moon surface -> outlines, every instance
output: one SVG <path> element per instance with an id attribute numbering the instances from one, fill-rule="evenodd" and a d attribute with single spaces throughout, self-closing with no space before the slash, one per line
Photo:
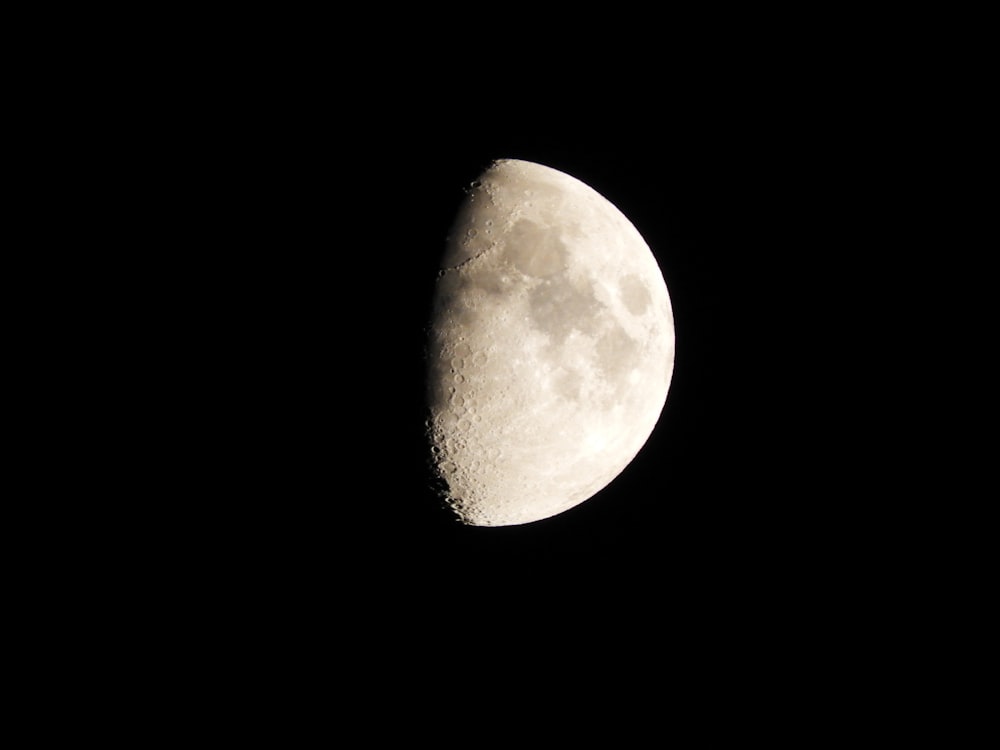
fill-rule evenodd
<path id="1" fill-rule="evenodd" d="M 525 160 L 497 160 L 474 182 L 458 212 L 447 242 L 436 282 L 427 349 L 429 414 L 427 424 L 431 455 L 441 495 L 463 523 L 478 526 L 503 526 L 527 523 L 554 516 L 587 500 L 617 477 L 645 444 L 663 409 L 674 368 L 674 330 L 672 308 L 662 273 L 640 233 L 612 203 L 582 182 L 558 170 Z"/>

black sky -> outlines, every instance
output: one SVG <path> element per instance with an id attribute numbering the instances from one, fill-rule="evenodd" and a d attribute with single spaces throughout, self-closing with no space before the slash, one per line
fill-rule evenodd
<path id="1" fill-rule="evenodd" d="M 475 620 L 505 611 L 518 621 L 553 606 L 591 614 L 618 610 L 662 628 L 681 611 L 688 634 L 764 608 L 814 606 L 810 592 L 826 589 L 871 559 L 893 511 L 869 500 L 887 413 L 866 408 L 886 386 L 875 363 L 884 340 L 870 323 L 871 301 L 894 251 L 884 241 L 885 189 L 899 174 L 890 125 L 878 120 L 874 102 L 838 109 L 817 76 L 787 72 L 778 86 L 743 76 L 736 66 L 709 86 L 685 85 L 679 75 L 655 97 L 627 99 L 625 89 L 609 87 L 589 99 L 555 85 L 540 101 L 499 108 L 495 98 L 453 97 L 448 79 L 433 76 L 355 91 L 284 80 L 266 97 L 250 90 L 248 111 L 222 117 L 196 138 L 211 157 L 183 200 L 212 216 L 211 230 L 184 244 L 210 314 L 197 316 L 199 395 L 213 406 L 194 439 L 213 468 L 212 501 L 198 506 L 205 540 L 227 539 L 234 558 L 292 601 L 318 595 L 343 604 L 344 617 L 357 625 L 359 610 L 392 611 L 390 629 L 443 611 Z M 429 490 L 424 433 L 424 341 L 438 259 L 464 188 L 499 157 L 536 161 L 579 178 L 616 204 L 644 236 L 664 273 L 676 320 L 676 363 L 665 410 L 649 442 L 617 479 L 592 499 L 557 517 L 520 527 L 482 529 L 459 526 Z"/>
<path id="2" fill-rule="evenodd" d="M 186 40 L 196 18 L 157 57 L 164 81 L 139 66 L 135 86 L 149 101 L 115 88 L 120 117 L 97 102 L 66 114 L 64 128 L 89 119 L 116 147 L 126 169 L 105 171 L 100 144 L 80 141 L 94 161 L 76 180 L 111 179 L 122 194 L 103 200 L 101 220 L 124 238 L 124 260 L 109 264 L 108 277 L 141 300 L 113 309 L 130 330 L 120 343 L 125 362 L 106 377 L 137 391 L 124 405 L 143 430 L 121 436 L 134 453 L 104 457 L 137 491 L 99 522 L 123 549 L 80 535 L 128 584 L 115 593 L 125 613 L 108 631 L 148 618 L 165 628 L 141 650 L 197 654 L 181 687 L 204 683 L 209 711 L 227 690 L 200 676 L 216 662 L 255 695 L 306 693 L 334 732 L 356 703 L 394 728 L 412 729 L 392 707 L 417 705 L 431 731 L 471 716 L 478 735 L 532 712 L 589 729 L 607 698 L 625 697 L 619 728 L 649 716 L 662 736 L 685 697 L 707 717 L 706 728 L 731 723 L 717 696 L 727 691 L 743 705 L 773 676 L 788 689 L 781 700 L 762 699 L 781 725 L 790 696 L 813 700 L 800 686 L 839 672 L 850 690 L 830 703 L 837 711 L 854 699 L 891 643 L 906 643 L 907 617 L 885 616 L 907 591 L 919 602 L 942 542 L 932 527 L 952 495 L 923 485 L 932 468 L 915 449 L 936 389 L 928 362 L 947 366 L 937 284 L 915 277 L 952 266 L 949 221 L 928 144 L 938 145 L 942 162 L 960 159 L 932 116 L 956 112 L 927 95 L 963 77 L 942 75 L 932 34 L 908 34 L 902 16 L 805 19 L 709 8 L 705 22 L 692 27 L 673 10 L 647 18 L 623 8 L 593 16 L 579 7 L 555 16 L 558 28 L 541 31 L 536 10 L 493 6 L 459 24 L 417 6 L 372 18 L 294 19 L 285 32 L 267 15 L 252 33 L 226 12 L 201 55 Z M 526 159 L 562 170 L 601 192 L 639 228 L 664 273 L 676 321 L 676 363 L 665 409 L 648 443 L 619 477 L 590 500 L 556 517 L 514 528 L 459 526 L 430 489 L 426 461 L 423 352 L 438 259 L 464 188 L 498 158 Z M 85 264 L 101 252 L 104 228 L 69 248 Z M 104 486 L 84 483 L 68 499 L 87 513 Z M 913 670 L 923 643 L 898 659 Z M 596 26 L 588 33 L 569 28 L 582 15 Z"/>
<path id="3" fill-rule="evenodd" d="M 317 365 L 330 382 L 321 392 L 329 416 L 315 421 L 330 451 L 329 493 L 317 485 L 316 501 L 330 493 L 330 531 L 350 546 L 366 539 L 375 560 L 398 560 L 399 574 L 434 589 L 472 584 L 481 575 L 507 581 L 508 573 L 586 589 L 587 570 L 652 586 L 689 586 L 692 577 L 724 587 L 743 576 L 803 575 L 800 561 L 828 543 L 837 522 L 827 514 L 852 457 L 831 463 L 824 447 L 832 435 L 820 424 L 831 417 L 830 374 L 839 367 L 835 342 L 816 348 L 834 314 L 816 302 L 830 293 L 837 272 L 827 264 L 837 242 L 829 208 L 844 168 L 827 145 L 762 127 L 734 127 L 728 112 L 719 111 L 688 122 L 665 116 L 654 132 L 510 129 L 380 144 L 369 153 L 337 150 L 329 161 L 328 230 L 315 250 L 330 261 L 301 270 L 316 289 L 317 319 L 306 324 L 312 340 L 295 343 L 318 347 Z M 674 377 L 663 416 L 646 447 L 618 479 L 593 499 L 557 517 L 515 529 L 476 529 L 457 526 L 429 491 L 424 473 L 422 345 L 438 258 L 464 188 L 496 158 L 521 158 L 552 166 L 579 178 L 609 198 L 641 230 L 664 272 L 676 317 L 677 351 Z"/>
<path id="4" fill-rule="evenodd" d="M 822 498 L 838 481 L 835 473 L 816 473 L 816 422 L 830 417 L 829 373 L 841 366 L 836 339 L 817 348 L 817 338 L 837 334 L 823 301 L 834 289 L 843 257 L 838 212 L 852 210 L 842 191 L 848 164 L 840 147 L 805 129 L 793 137 L 772 125 L 736 122 L 737 111 L 721 108 L 691 116 L 667 109 L 641 129 L 569 126 L 564 119 L 489 129 L 460 126 L 410 131 L 400 121 L 375 134 L 355 122 L 335 137 L 314 126 L 280 131 L 284 146 L 244 169 L 246 204 L 227 207 L 246 225 L 249 248 L 214 267 L 243 317 L 228 328 L 222 346 L 254 353 L 250 376 L 260 400 L 247 428 L 282 456 L 267 481 L 288 495 L 291 511 L 277 513 L 282 522 L 350 544 L 368 543 L 400 558 L 399 566 L 440 586 L 468 555 L 490 570 L 502 571 L 508 556 L 572 575 L 573 562 L 642 572 L 654 578 L 682 563 L 707 575 L 716 568 L 764 565 L 776 552 L 814 546 Z M 619 478 L 592 500 L 554 519 L 515 529 L 465 529 L 441 514 L 423 476 L 423 343 L 438 258 L 464 188 L 495 158 L 523 158 L 560 169 L 588 183 L 616 204 L 643 234 L 663 271 L 676 315 L 676 369 L 664 413 L 646 448 Z M 804 512 L 804 523 L 787 535 L 787 523 Z"/>

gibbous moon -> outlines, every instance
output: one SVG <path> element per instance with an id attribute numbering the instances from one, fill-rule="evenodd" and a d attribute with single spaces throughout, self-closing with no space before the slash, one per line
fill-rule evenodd
<path id="1" fill-rule="evenodd" d="M 447 242 L 436 284 L 428 343 L 428 433 L 433 463 L 443 497 L 464 524 L 480 526 L 502 526 L 528 523 L 553 516 L 584 502 L 608 484 L 631 462 L 650 436 L 665 403 L 674 363 L 674 330 L 672 308 L 660 268 L 639 232 L 613 204 L 581 181 L 552 168 L 520 160 L 498 160 L 472 186 L 458 212 Z"/>

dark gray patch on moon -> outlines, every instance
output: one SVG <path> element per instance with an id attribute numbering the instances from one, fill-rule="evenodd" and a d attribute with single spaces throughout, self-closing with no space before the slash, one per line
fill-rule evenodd
<path id="1" fill-rule="evenodd" d="M 637 366 L 639 358 L 639 344 L 624 329 L 617 327 L 606 332 L 596 341 L 597 364 L 606 377 L 612 380 L 623 380 L 632 369 Z"/>
<path id="2" fill-rule="evenodd" d="M 572 401 L 578 401 L 583 383 L 583 376 L 578 370 L 561 368 L 557 373 L 555 379 L 555 388 L 558 393 L 566 399 Z"/>
<path id="3" fill-rule="evenodd" d="M 511 229 L 505 238 L 506 246 L 505 258 L 515 269 L 528 276 L 540 278 L 548 278 L 565 270 L 567 266 L 567 249 L 557 231 L 526 219 L 520 219 Z"/>
<path id="4" fill-rule="evenodd" d="M 637 276 L 632 273 L 621 278 L 619 286 L 622 300 L 629 312 L 636 316 L 641 315 L 648 309 L 651 299 L 649 291 L 645 283 Z"/>
<path id="5" fill-rule="evenodd" d="M 532 289 L 529 293 L 529 313 L 533 327 L 559 341 L 564 340 L 569 333 L 575 329 L 588 334 L 594 332 L 598 323 L 598 317 L 603 307 L 593 294 L 592 288 L 585 292 L 579 289 L 564 277 L 557 277 Z"/>
<path id="6" fill-rule="evenodd" d="M 512 280 L 508 274 L 491 266 L 483 265 L 462 269 L 466 281 L 470 286 L 492 295 L 500 295 L 510 292 L 512 287 Z"/>

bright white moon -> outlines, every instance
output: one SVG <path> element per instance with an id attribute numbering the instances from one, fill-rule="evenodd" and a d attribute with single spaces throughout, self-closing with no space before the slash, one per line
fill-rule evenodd
<path id="1" fill-rule="evenodd" d="M 429 435 L 433 460 L 445 500 L 465 524 L 484 526 L 523 524 L 556 515 L 588 499 L 614 479 L 631 462 L 651 434 L 664 405 L 673 370 L 674 334 L 672 310 L 662 273 L 640 233 L 616 207 L 586 184 L 553 168 L 518 160 L 497 160 L 469 190 L 448 239 L 437 284 L 428 347 Z"/>

